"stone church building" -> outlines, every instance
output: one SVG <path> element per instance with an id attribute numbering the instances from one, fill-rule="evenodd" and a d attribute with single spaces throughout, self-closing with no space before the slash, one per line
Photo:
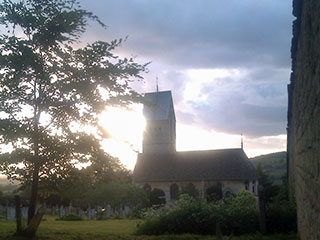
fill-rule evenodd
<path id="1" fill-rule="evenodd" d="M 258 193 L 258 176 L 255 168 L 246 155 L 242 148 L 193 151 L 176 151 L 176 123 L 175 114 L 171 91 L 163 91 L 159 92 L 146 93 L 145 96 L 148 102 L 144 106 L 143 113 L 146 119 L 146 128 L 143 139 L 143 152 L 139 154 L 133 173 L 133 179 L 134 183 L 148 191 L 155 189 L 162 189 L 166 204 L 169 203 L 177 198 L 179 193 L 184 186 L 191 185 L 196 188 L 201 197 L 206 198 L 213 192 L 223 197 L 229 194 L 236 194 L 241 190 L 246 189 L 257 195 Z"/>

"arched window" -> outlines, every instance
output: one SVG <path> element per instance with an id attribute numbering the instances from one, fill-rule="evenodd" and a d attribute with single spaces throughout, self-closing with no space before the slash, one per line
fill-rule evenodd
<path id="1" fill-rule="evenodd" d="M 255 181 L 253 181 L 252 184 L 252 192 L 255 193 Z"/>
<path id="2" fill-rule="evenodd" d="M 206 198 L 208 202 L 217 201 L 217 200 L 221 200 L 223 196 L 222 195 L 222 184 L 218 182 L 218 183 L 211 185 L 208 189 L 207 187 L 206 194 Z"/>
<path id="3" fill-rule="evenodd" d="M 190 196 L 195 198 L 199 197 L 199 192 L 198 190 L 193 183 L 187 183 L 189 184 L 184 184 L 181 186 L 181 190 L 180 194 L 186 194 Z"/>
<path id="4" fill-rule="evenodd" d="M 245 190 L 249 190 L 249 182 L 247 181 L 245 181 L 244 185 L 245 183 Z"/>
<path id="5" fill-rule="evenodd" d="M 165 194 L 163 190 L 156 188 L 154 188 L 151 192 L 150 197 L 150 201 L 151 205 L 155 205 L 157 206 L 166 204 Z"/>
<path id="6" fill-rule="evenodd" d="M 171 185 L 170 188 L 170 196 L 171 200 L 175 200 L 178 199 L 179 192 L 179 188 L 177 184 L 175 184 L 175 183 Z"/>

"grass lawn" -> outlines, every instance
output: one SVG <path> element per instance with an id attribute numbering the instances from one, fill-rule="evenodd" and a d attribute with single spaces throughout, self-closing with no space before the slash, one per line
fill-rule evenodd
<path id="1" fill-rule="evenodd" d="M 211 236 L 185 235 L 174 235 L 152 236 L 135 236 L 134 234 L 137 224 L 142 220 L 117 219 L 98 221 L 95 220 L 91 221 L 86 220 L 80 221 L 56 221 L 54 216 L 45 216 L 43 221 L 41 223 L 35 239 L 40 240 L 89 240 L 93 239 L 102 240 L 116 239 L 121 240 L 173 240 L 191 240 L 195 239 L 202 240 L 215 240 L 216 238 Z M 259 234 L 236 237 L 232 237 L 231 240 L 297 240 L 296 234 L 286 235 L 276 235 L 264 237 Z M 0 239 L 21 240 L 25 238 L 12 237 L 15 231 L 15 222 L 7 222 L 1 219 L 0 222 Z"/>

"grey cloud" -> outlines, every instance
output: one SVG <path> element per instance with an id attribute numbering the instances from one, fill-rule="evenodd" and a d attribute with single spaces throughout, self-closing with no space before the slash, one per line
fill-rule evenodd
<path id="1" fill-rule="evenodd" d="M 228 1 L 186 1 L 156 0 L 104 1 L 94 0 L 88 1 L 82 0 L 84 4 L 95 12 L 109 25 L 109 30 L 105 33 L 107 38 L 129 35 L 129 41 L 124 45 L 126 49 L 145 56 L 172 64 L 205 68 L 263 65 L 282 66 L 289 67 L 289 48 L 291 36 L 291 3 L 287 1 L 272 0 L 256 1 L 240 1 L 236 0 Z"/>
<path id="2" fill-rule="evenodd" d="M 200 123 L 208 129 L 214 129 L 223 132 L 234 134 L 238 134 L 242 133 L 246 135 L 257 137 L 258 136 L 265 136 L 285 134 L 286 121 L 286 114 L 285 116 L 286 108 L 284 107 L 265 107 L 246 104 L 241 104 L 241 102 L 233 101 L 226 101 L 214 106 L 213 104 L 207 105 L 203 105 L 195 104 L 194 108 Z"/>
<path id="3" fill-rule="evenodd" d="M 172 90 L 178 121 L 188 123 L 198 123 L 208 128 L 235 134 L 243 133 L 252 136 L 261 136 L 281 134 L 285 133 L 286 121 L 286 84 L 289 80 L 290 68 L 290 60 L 289 53 L 290 49 L 292 17 L 290 1 L 268 0 L 232 0 L 226 1 L 214 0 L 210 1 L 190 0 L 125 0 L 121 1 L 107 0 L 81 0 L 85 8 L 94 12 L 109 26 L 108 31 L 98 33 L 107 41 L 129 35 L 128 41 L 119 49 L 123 52 L 136 55 L 153 62 L 150 66 L 151 71 L 146 77 L 145 86 L 139 88 L 142 92 L 155 90 L 155 79 L 158 75 L 160 90 Z M 203 86 L 202 94 L 207 96 L 207 102 L 200 102 L 196 100 L 186 103 L 183 97 L 186 80 L 183 71 L 197 68 L 207 68 L 240 69 L 241 77 L 232 76 L 228 78 L 215 79 L 214 83 Z M 97 35 L 97 28 L 91 27 L 86 36 Z M 184 104 L 189 105 L 186 109 Z"/>
<path id="4" fill-rule="evenodd" d="M 256 84 L 249 81 L 238 81 L 228 78 L 220 78 L 215 80 L 220 84 L 211 83 L 203 86 L 201 94 L 207 97 L 206 102 L 200 102 L 195 99 L 188 103 L 193 110 L 193 115 L 197 117 L 198 124 L 202 125 L 209 129 L 213 129 L 224 132 L 234 134 L 238 134 L 242 133 L 251 136 L 268 136 L 281 134 L 285 134 L 286 130 L 286 113 L 287 107 L 285 94 L 286 84 L 282 83 L 273 88 L 274 83 L 264 84 Z"/>

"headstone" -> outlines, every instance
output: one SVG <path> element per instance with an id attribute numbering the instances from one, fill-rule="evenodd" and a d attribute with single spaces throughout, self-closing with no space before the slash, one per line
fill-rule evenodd
<path id="1" fill-rule="evenodd" d="M 6 220 L 9 221 L 13 221 L 15 218 L 16 212 L 14 207 L 8 206 L 6 210 Z"/>
<path id="2" fill-rule="evenodd" d="M 123 206 L 121 206 L 119 210 L 119 215 L 120 217 L 124 217 L 124 215 Z"/>
<path id="3" fill-rule="evenodd" d="M 92 214 L 91 205 L 89 204 L 87 211 L 88 216 L 88 220 L 92 220 L 93 218 L 92 219 Z"/>
<path id="4" fill-rule="evenodd" d="M 61 219 L 65 216 L 66 212 L 65 208 L 62 206 L 60 206 L 59 214 L 59 218 Z"/>
<path id="5" fill-rule="evenodd" d="M 22 219 L 27 220 L 28 218 L 28 207 L 24 207 L 21 209 Z"/>
<path id="6" fill-rule="evenodd" d="M 53 205 L 51 209 L 51 213 L 54 217 L 57 213 L 58 207 L 55 205 L 54 206 Z"/>
<path id="7" fill-rule="evenodd" d="M 84 211 L 80 208 L 78 208 L 78 214 L 81 218 L 84 214 Z"/>
<path id="8" fill-rule="evenodd" d="M 92 210 L 91 208 L 91 212 L 92 220 L 95 219 L 96 211 L 97 210 L 93 208 Z"/>
<path id="9" fill-rule="evenodd" d="M 127 206 L 125 206 L 124 209 L 124 216 L 127 217 L 130 213 L 131 209 Z"/>
<path id="10" fill-rule="evenodd" d="M 102 206 L 97 206 L 97 212 L 100 213 L 102 212 Z"/>
<path id="11" fill-rule="evenodd" d="M 68 209 L 68 214 L 71 214 L 73 210 L 72 203 L 70 202 Z"/>
<path id="12" fill-rule="evenodd" d="M 108 204 L 106 207 L 106 217 L 109 218 L 113 215 L 111 206 Z"/>
<path id="13" fill-rule="evenodd" d="M 119 216 L 119 210 L 116 208 L 114 208 L 112 212 L 112 216 Z"/>

